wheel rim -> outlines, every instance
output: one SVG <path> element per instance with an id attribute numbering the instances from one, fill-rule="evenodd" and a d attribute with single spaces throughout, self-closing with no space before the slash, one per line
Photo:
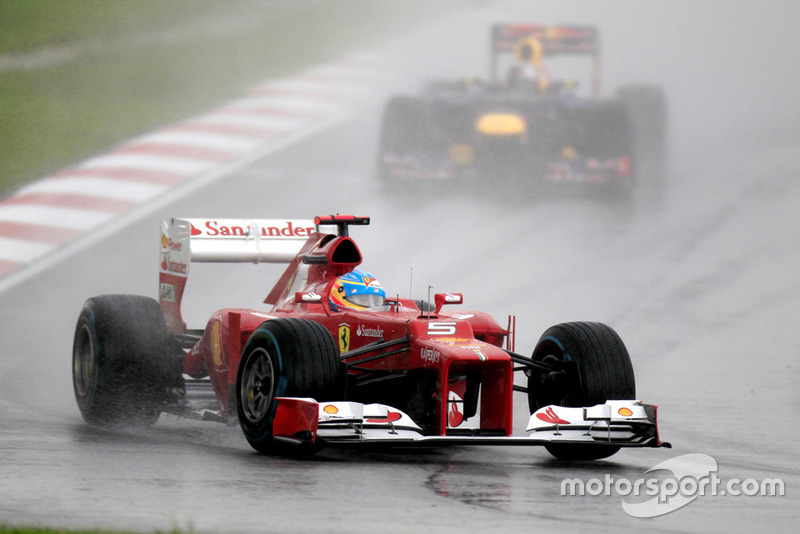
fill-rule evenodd
<path id="1" fill-rule="evenodd" d="M 240 393 L 244 415 L 250 422 L 258 422 L 263 420 L 270 408 L 274 389 L 275 378 L 271 355 L 264 348 L 258 348 L 251 352 L 245 364 L 241 386 Z"/>
<path id="2" fill-rule="evenodd" d="M 562 404 L 564 399 L 561 395 L 555 395 L 551 392 L 546 392 L 550 394 L 541 394 L 537 396 L 537 403 L 539 407 L 551 404 Z M 552 354 L 550 350 L 547 354 L 542 357 L 539 361 L 546 364 L 551 364 L 562 359 L 560 357 Z"/>
<path id="3" fill-rule="evenodd" d="M 528 393 L 529 407 L 532 413 L 537 409 L 547 405 L 554 405 L 578 407 L 583 406 L 582 399 L 583 395 L 581 391 L 571 388 L 565 388 L 559 387 L 553 390 L 551 385 L 546 390 L 541 383 L 534 385 L 529 378 L 528 389 L 535 388 L 536 394 Z M 565 353 L 563 349 L 558 343 L 554 342 L 542 345 L 535 350 L 532 356 L 534 360 L 547 364 L 551 364 L 562 361 L 572 361 L 571 357 Z"/>
<path id="4" fill-rule="evenodd" d="M 85 397 L 89 395 L 91 391 L 96 367 L 96 356 L 95 349 L 90 329 L 88 324 L 84 323 L 79 330 L 73 356 L 73 375 L 75 390 L 79 397 Z"/>

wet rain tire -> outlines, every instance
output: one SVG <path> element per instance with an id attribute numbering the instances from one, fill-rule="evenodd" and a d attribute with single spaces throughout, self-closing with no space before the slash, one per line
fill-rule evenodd
<path id="1" fill-rule="evenodd" d="M 666 144 L 668 113 L 666 97 L 661 87 L 652 85 L 630 85 L 619 88 L 617 92 L 618 99 L 628 111 L 635 141 L 636 154 L 638 159 L 659 162 L 663 161 Z"/>
<path id="2" fill-rule="evenodd" d="M 378 153 L 377 170 L 378 178 L 387 185 L 395 183 L 398 179 L 392 175 L 391 168 L 384 161 L 384 155 L 391 155 L 398 157 L 410 155 L 414 156 L 426 151 L 431 150 L 434 143 L 433 128 L 427 107 L 424 101 L 418 97 L 401 95 L 390 99 L 385 106 L 381 123 L 380 146 Z"/>
<path id="3" fill-rule="evenodd" d="M 86 301 L 77 321 L 73 346 L 73 385 L 77 403 L 85 422 L 99 426 L 121 424 L 151 424 L 157 420 L 163 406 L 170 397 L 172 388 L 179 387 L 182 381 L 180 348 L 167 331 L 160 305 L 154 299 L 132 295 L 105 295 L 92 298 Z"/>
<path id="4" fill-rule="evenodd" d="M 528 397 L 531 413 L 545 405 L 554 404 L 569 407 L 591 406 L 611 400 L 635 399 L 635 381 L 632 364 L 627 349 L 618 334 L 611 328 L 601 323 L 581 322 L 559 324 L 550 328 L 542 335 L 532 355 L 533 360 L 548 362 L 554 360 L 573 361 L 577 363 L 580 382 L 564 391 L 556 398 L 541 398 L 532 375 L 528 385 Z M 593 460 L 609 457 L 618 451 L 620 447 L 612 445 L 601 445 L 587 446 L 564 444 L 545 446 L 554 457 L 565 460 Z"/>
<path id="5" fill-rule="evenodd" d="M 237 413 L 242 430 L 249 444 L 257 451 L 267 454 L 301 455 L 315 452 L 314 447 L 299 447 L 274 440 L 272 432 L 274 418 L 277 406 L 274 397 L 306 397 L 320 401 L 344 399 L 345 373 L 334 338 L 322 324 L 310 320 L 294 318 L 281 318 L 265 321 L 252 333 L 243 350 L 237 373 L 236 390 Z"/>

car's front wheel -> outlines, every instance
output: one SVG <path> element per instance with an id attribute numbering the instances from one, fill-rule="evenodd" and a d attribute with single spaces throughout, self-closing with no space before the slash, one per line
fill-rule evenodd
<path id="1" fill-rule="evenodd" d="M 313 321 L 295 318 L 281 318 L 265 321 L 252 333 L 243 350 L 237 373 L 236 392 L 237 413 L 242 430 L 249 444 L 258 452 L 287 454 L 313 452 L 313 448 L 286 446 L 273 438 L 273 424 L 277 406 L 274 399 L 278 397 L 308 397 L 318 401 L 343 399 L 345 386 L 344 369 L 340 360 L 338 348 L 332 336 L 323 325 Z"/>
<path id="2" fill-rule="evenodd" d="M 606 324 L 587 322 L 573 322 L 556 325 L 544 332 L 533 352 L 532 359 L 546 363 L 560 361 L 576 363 L 578 376 L 556 392 L 551 388 L 542 388 L 536 375 L 531 375 L 528 384 L 528 397 L 531 413 L 549 404 L 571 407 L 591 406 L 611 400 L 635 400 L 635 382 L 632 364 L 627 349 L 618 334 Z M 568 460 L 592 460 L 608 457 L 616 453 L 620 447 L 613 445 L 590 445 L 556 444 L 546 446 L 547 450 L 557 458 Z"/>

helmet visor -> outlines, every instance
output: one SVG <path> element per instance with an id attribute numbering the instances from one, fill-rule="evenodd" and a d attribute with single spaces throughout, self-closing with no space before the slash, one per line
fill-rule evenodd
<path id="1" fill-rule="evenodd" d="M 383 295 L 372 293 L 366 294 L 355 294 L 344 297 L 346 300 L 358 306 L 369 307 L 379 306 L 383 304 L 385 299 Z"/>

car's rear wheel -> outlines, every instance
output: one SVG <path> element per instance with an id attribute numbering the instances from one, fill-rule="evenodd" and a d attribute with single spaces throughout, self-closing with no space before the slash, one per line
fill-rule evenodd
<path id="1" fill-rule="evenodd" d="M 601 323 L 583 322 L 557 324 L 545 331 L 534 350 L 532 359 L 546 363 L 558 361 L 573 362 L 577 365 L 577 380 L 569 381 L 567 386 L 555 391 L 551 388 L 542 388 L 537 375 L 531 375 L 528 384 L 528 399 L 531 412 L 550 404 L 572 407 L 591 406 L 611 400 L 635 399 L 635 381 L 632 364 L 627 349 L 618 334 L 611 328 Z M 559 459 L 572 460 L 593 460 L 611 456 L 619 450 L 620 446 L 608 445 L 587 445 L 558 444 L 545 446 L 547 450 Z"/>
<path id="2" fill-rule="evenodd" d="M 418 97 L 401 95 L 391 98 L 385 106 L 381 123 L 380 147 L 378 152 L 377 171 L 378 177 L 387 184 L 393 183 L 397 179 L 391 171 L 398 163 L 387 163 L 386 158 L 416 158 L 428 151 L 436 150 L 434 140 L 432 119 L 424 101 Z"/>
<path id="3" fill-rule="evenodd" d="M 127 424 L 151 424 L 158 418 L 162 408 L 171 397 L 173 389 L 180 386 L 182 381 L 181 362 L 182 351 L 167 332 L 160 306 L 154 299 L 131 295 L 106 295 L 92 298 L 86 301 L 77 321 L 73 346 L 73 385 L 77 403 L 83 417 L 88 423 L 96 425 Z"/>
<path id="4" fill-rule="evenodd" d="M 634 135 L 637 156 L 641 159 L 659 163 L 663 161 L 666 144 L 666 137 L 668 117 L 667 104 L 663 89 L 659 86 L 645 85 L 630 85 L 619 88 L 617 92 L 618 99 L 628 111 Z"/>
<path id="5" fill-rule="evenodd" d="M 321 324 L 309 320 L 294 318 L 281 318 L 265 321 L 252 333 L 243 350 L 237 373 L 236 392 L 237 413 L 242 430 L 249 444 L 256 450 L 263 453 L 300 454 L 314 452 L 314 447 L 287 445 L 274 439 L 272 430 L 276 409 L 275 397 L 307 397 L 319 401 L 344 399 L 345 372 L 339 356 L 339 351 L 332 336 Z M 307 436 L 297 436 L 301 441 Z"/>

